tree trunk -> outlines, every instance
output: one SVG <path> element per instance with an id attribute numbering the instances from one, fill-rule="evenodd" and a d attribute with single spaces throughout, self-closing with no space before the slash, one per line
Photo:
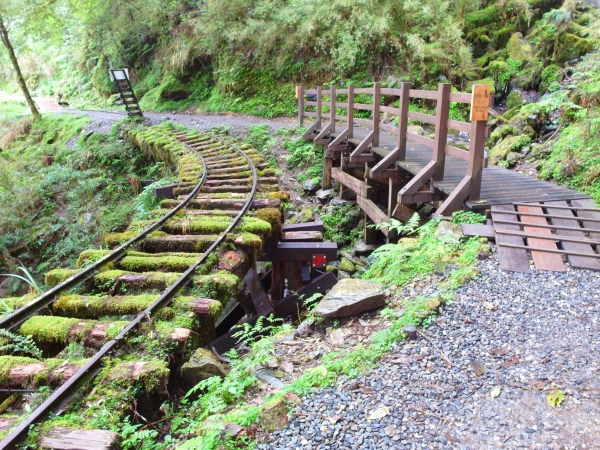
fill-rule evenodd
<path id="1" fill-rule="evenodd" d="M 17 81 L 22 90 L 29 107 L 35 120 L 42 118 L 30 94 L 21 71 L 12 45 L 9 39 L 8 32 L 5 26 L 2 14 L 0 14 L 0 36 L 7 50 L 14 69 L 17 75 Z"/>

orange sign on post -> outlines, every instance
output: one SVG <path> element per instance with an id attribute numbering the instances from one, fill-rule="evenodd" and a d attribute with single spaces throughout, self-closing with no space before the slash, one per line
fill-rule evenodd
<path id="1" fill-rule="evenodd" d="M 490 98 L 491 86 L 486 84 L 480 84 L 478 85 L 473 85 L 473 90 L 471 103 L 470 120 L 473 121 L 488 121 L 488 110 L 490 103 Z"/>

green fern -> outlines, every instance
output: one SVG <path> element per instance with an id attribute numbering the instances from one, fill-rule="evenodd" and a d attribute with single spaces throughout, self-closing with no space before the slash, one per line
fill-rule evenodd
<path id="1" fill-rule="evenodd" d="M 414 213 L 408 221 L 404 223 L 394 218 L 390 218 L 390 222 L 383 222 L 379 224 L 368 225 L 371 227 L 378 230 L 385 228 L 389 231 L 396 232 L 398 236 L 405 234 L 409 235 L 415 232 L 419 228 L 420 217 L 418 213 Z"/>
<path id="2" fill-rule="evenodd" d="M 0 337 L 5 344 L 0 345 L 0 354 L 26 354 L 40 360 L 43 359 L 43 353 L 36 345 L 30 336 L 23 336 L 12 333 L 5 329 L 0 329 Z"/>

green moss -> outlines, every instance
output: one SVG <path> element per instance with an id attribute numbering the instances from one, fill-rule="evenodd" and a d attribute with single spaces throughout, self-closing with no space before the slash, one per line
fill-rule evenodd
<path id="1" fill-rule="evenodd" d="M 5 385 L 7 381 L 7 378 L 12 368 L 21 365 L 29 364 L 40 363 L 40 361 L 36 359 L 27 357 L 13 356 L 0 356 L 0 384 Z"/>
<path id="2" fill-rule="evenodd" d="M 19 329 L 19 333 L 24 336 L 31 336 L 34 341 L 37 342 L 56 344 L 66 343 L 70 332 L 73 328 L 77 326 L 80 320 L 75 318 L 69 318 L 49 316 L 34 316 L 23 323 Z"/>
<path id="3" fill-rule="evenodd" d="M 166 362 L 160 361 L 140 361 L 136 363 L 132 362 L 120 362 L 106 368 L 103 372 L 102 377 L 104 382 L 111 382 L 115 388 L 122 390 L 124 386 L 131 386 L 135 385 L 146 393 L 159 392 L 163 392 L 167 384 L 170 371 Z"/>
<path id="4" fill-rule="evenodd" d="M 521 135 L 519 136 L 514 136 L 508 137 L 497 144 L 491 149 L 489 157 L 493 163 L 498 163 L 504 160 L 510 152 L 520 152 L 520 150 L 531 142 L 531 138 L 526 135 Z"/>
<path id="5" fill-rule="evenodd" d="M 121 270 L 110 270 L 97 274 L 94 278 L 94 283 L 97 288 L 105 291 L 112 290 L 115 284 L 117 278 L 123 275 L 145 275 L 147 277 L 142 286 L 142 289 L 155 288 L 159 286 L 162 288 L 172 285 L 181 275 L 181 273 L 158 272 L 138 273 Z"/>
<path id="6" fill-rule="evenodd" d="M 346 272 L 353 273 L 356 271 L 355 265 L 352 262 L 345 258 L 342 258 L 339 265 L 339 269 Z"/>
<path id="7" fill-rule="evenodd" d="M 290 224 L 297 224 L 311 222 L 313 219 L 313 211 L 309 208 L 302 208 L 300 212 L 291 218 L 288 222 Z"/>
<path id="8" fill-rule="evenodd" d="M 76 266 L 79 268 L 90 265 L 96 262 L 112 252 L 109 250 L 99 250 L 92 249 L 81 252 L 76 262 Z"/>
<path id="9" fill-rule="evenodd" d="M 111 248 L 119 246 L 123 244 L 138 235 L 141 230 L 136 231 L 132 230 L 127 231 L 118 233 L 112 233 L 105 236 L 104 239 L 105 244 Z"/>
<path id="10" fill-rule="evenodd" d="M 2 302 L 8 307 L 12 309 L 17 309 L 22 307 L 28 304 L 40 295 L 36 293 L 32 293 L 19 297 L 9 297 L 0 299 L 0 302 Z"/>
<path id="11" fill-rule="evenodd" d="M 503 125 L 497 128 L 492 132 L 490 136 L 489 141 L 490 146 L 494 146 L 499 140 L 509 136 L 520 134 L 518 129 L 515 126 L 506 124 L 508 125 Z"/>
<path id="12" fill-rule="evenodd" d="M 256 211 L 255 216 L 260 219 L 264 221 L 270 223 L 272 231 L 276 231 L 281 229 L 282 215 L 280 210 L 276 208 L 263 208 L 265 209 L 260 209 Z"/>
<path id="13" fill-rule="evenodd" d="M 189 268 L 198 258 L 194 257 L 172 256 L 163 256 L 157 257 L 151 256 L 147 257 L 135 256 L 127 256 L 118 262 L 118 267 L 124 270 L 135 272 L 161 271 L 166 272 L 183 272 Z"/>
<path id="14" fill-rule="evenodd" d="M 290 200 L 290 193 L 285 191 L 274 191 L 276 192 L 272 192 L 268 193 L 267 198 L 272 199 L 278 199 L 282 201 L 284 203 L 288 203 Z"/>
<path id="15" fill-rule="evenodd" d="M 471 93 L 473 85 L 480 84 L 486 84 L 491 86 L 491 95 L 494 95 L 496 91 L 495 90 L 495 82 L 493 79 L 488 78 L 484 79 L 483 79 L 471 81 L 467 82 L 467 87 L 466 91 Z"/>
<path id="16" fill-rule="evenodd" d="M 144 294 L 132 296 L 81 295 L 76 295 L 73 294 L 60 296 L 54 303 L 52 307 L 55 314 L 71 317 L 91 319 L 106 315 L 111 316 L 115 315 L 119 316 L 140 313 L 154 302 L 160 296 L 153 294 Z"/>
<path id="17" fill-rule="evenodd" d="M 507 98 L 507 99 L 506 103 L 509 108 L 513 108 L 520 107 L 523 103 L 523 97 L 520 93 L 515 90 L 511 91 Z"/>
<path id="18" fill-rule="evenodd" d="M 263 241 L 260 237 L 254 234 L 245 232 L 245 233 L 228 234 L 226 238 L 226 242 L 253 248 L 256 249 L 261 249 Z"/>
<path id="19" fill-rule="evenodd" d="M 239 278 L 234 275 L 227 273 L 216 273 L 214 274 L 194 276 L 194 284 L 197 290 L 198 295 L 202 297 L 214 299 L 219 301 L 224 305 L 228 302 L 231 297 L 235 296 L 238 290 L 240 281 Z"/>
<path id="20" fill-rule="evenodd" d="M 465 24 L 467 29 L 471 29 L 484 26 L 498 21 L 499 15 L 499 6 L 496 4 L 492 4 L 486 8 L 472 12 L 466 14 L 465 19 Z"/>
<path id="21" fill-rule="evenodd" d="M 77 269 L 55 269 L 46 273 L 45 276 L 44 281 L 46 285 L 51 287 L 55 286 L 59 284 L 78 273 L 81 270 Z"/>
<path id="22" fill-rule="evenodd" d="M 535 58 L 533 46 L 525 39 L 521 33 L 517 32 L 511 36 L 507 45 L 507 49 L 509 53 L 509 56 L 512 60 L 524 62 L 529 62 L 534 60 Z"/>
<path id="23" fill-rule="evenodd" d="M 545 93 L 553 83 L 561 83 L 564 77 L 564 71 L 560 66 L 552 64 L 543 69 L 541 76 L 540 92 Z"/>

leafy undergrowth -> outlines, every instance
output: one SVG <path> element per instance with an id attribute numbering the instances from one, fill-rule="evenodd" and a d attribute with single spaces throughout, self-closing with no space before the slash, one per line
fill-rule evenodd
<path id="1" fill-rule="evenodd" d="M 127 225 L 133 213 L 149 208 L 147 194 L 136 201 L 135 193 L 142 191 L 139 180 L 143 178 L 158 179 L 169 175 L 165 163 L 151 163 L 137 148 L 120 138 L 117 126 L 108 134 L 84 132 L 89 119 L 70 115 L 47 116 L 35 123 L 19 121 L 15 123 L 16 134 L 11 141 L 6 143 L 0 155 L 0 262 L 0 272 L 17 272 L 16 266 L 20 260 L 37 277 L 49 267 L 74 266 L 77 255 L 82 251 L 99 245 L 101 234 L 119 231 Z M 7 295 L 14 295 L 25 286 L 15 277 L 3 283 Z"/>
<path id="2" fill-rule="evenodd" d="M 371 269 L 363 276 L 401 287 L 417 276 L 423 277 L 440 270 L 449 270 L 448 275 L 440 280 L 437 294 L 431 298 L 419 297 L 413 300 L 402 300 L 379 312 L 389 325 L 375 333 L 366 345 L 359 343 L 352 348 L 334 351 L 323 355 L 319 365 L 307 369 L 296 379 L 279 391 L 261 401 L 261 406 L 251 402 L 245 394 L 259 382 L 252 370 L 275 358 L 275 340 L 292 331 L 290 324 L 274 325 L 267 320 L 258 322 L 254 330 L 248 327 L 241 329 L 240 336 L 251 351 L 242 358 L 234 349 L 226 355 L 232 362 L 230 371 L 224 379 L 215 377 L 204 380 L 187 394 L 182 410 L 172 421 L 166 439 L 160 443 L 154 442 L 155 434 L 137 448 L 178 448 L 183 450 L 200 449 L 252 449 L 256 443 L 248 435 L 231 439 L 224 431 L 229 423 L 250 427 L 258 422 L 262 407 L 278 400 L 287 400 L 286 394 L 291 393 L 301 396 L 334 384 L 339 377 L 352 378 L 371 371 L 383 356 L 390 351 L 395 343 L 405 338 L 402 328 L 407 325 L 424 326 L 431 322 L 441 304 L 452 299 L 452 291 L 477 274 L 475 267 L 479 251 L 487 245 L 479 238 L 464 238 L 454 243 L 448 238 L 436 238 L 435 234 L 439 221 L 435 219 L 418 229 L 418 236 L 407 241 L 382 247 Z M 454 216 L 453 223 L 480 222 L 485 218 L 469 213 L 461 213 Z M 319 326 L 320 321 L 309 312 L 306 319 Z M 256 339 L 257 332 L 271 334 L 267 338 Z M 392 268 L 386 272 L 381 269 L 391 264 Z"/>

